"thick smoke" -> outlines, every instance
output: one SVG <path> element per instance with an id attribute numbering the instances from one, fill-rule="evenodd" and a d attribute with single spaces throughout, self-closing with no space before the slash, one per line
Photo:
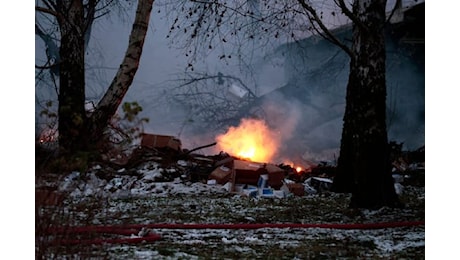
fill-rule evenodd
<path id="1" fill-rule="evenodd" d="M 189 149 L 214 142 L 216 136 L 226 131 L 228 127 L 237 126 L 241 118 L 257 118 L 264 119 L 268 126 L 276 132 L 281 144 L 273 162 L 280 163 L 287 159 L 305 162 L 331 161 L 337 160 L 343 123 L 342 119 L 345 108 L 345 93 L 348 76 L 348 57 L 334 46 L 324 41 L 306 41 L 302 44 L 278 49 L 280 55 L 272 57 L 279 66 L 266 65 L 258 67 L 260 73 L 256 75 L 259 80 L 259 93 L 264 93 L 258 97 L 241 117 L 223 127 L 203 129 L 202 124 L 190 111 L 168 99 L 157 97 L 146 110 L 157 113 L 152 117 L 151 131 L 173 134 L 180 137 L 184 146 Z M 424 144 L 424 77 L 423 64 L 407 55 L 406 49 L 396 49 L 389 44 L 389 54 L 387 58 L 387 87 L 388 91 L 387 102 L 389 139 L 404 143 L 407 149 L 415 149 Z M 205 154 L 214 154 L 221 151 L 216 147 L 200 151 Z M 280 86 L 266 85 L 267 82 L 287 82 Z M 277 79 L 265 81 L 264 78 Z"/>
<path id="2" fill-rule="evenodd" d="M 299 164 L 299 161 L 316 163 L 323 160 L 333 160 L 339 146 L 341 127 L 341 120 L 340 116 L 332 118 L 329 114 L 336 113 L 329 100 L 323 96 L 318 96 L 314 103 L 309 103 L 298 100 L 279 92 L 274 92 L 264 98 L 262 104 L 265 119 L 270 126 L 278 132 L 281 142 L 280 148 L 277 154 L 276 162 L 280 163 L 289 160 Z"/>

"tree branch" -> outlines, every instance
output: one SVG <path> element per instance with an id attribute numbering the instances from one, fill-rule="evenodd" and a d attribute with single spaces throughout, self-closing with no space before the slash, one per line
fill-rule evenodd
<path id="1" fill-rule="evenodd" d="M 35 9 L 37 11 L 45 13 L 52 15 L 56 17 L 60 16 L 59 15 L 56 11 L 42 7 L 38 6 L 36 6 Z"/>
<path id="2" fill-rule="evenodd" d="M 107 91 L 99 102 L 93 114 L 92 114 L 91 119 L 94 124 L 93 129 L 95 132 L 95 138 L 104 129 L 112 116 L 114 115 L 122 100 L 132 83 L 138 68 L 149 24 L 150 16 L 154 0 L 139 0 L 135 18 L 129 38 L 127 50 L 120 66 Z"/>
<path id="3" fill-rule="evenodd" d="M 84 31 L 86 32 L 87 29 L 92 25 L 94 18 L 96 10 L 96 6 L 98 2 L 97 0 L 90 0 L 85 6 L 85 11 L 86 11 L 84 20 L 85 18 Z"/>
<path id="4" fill-rule="evenodd" d="M 197 74 L 198 77 L 193 76 L 195 75 L 190 75 L 191 79 L 182 79 L 186 82 L 178 86 L 179 88 L 187 86 L 199 81 L 207 80 L 211 79 L 222 78 L 231 79 L 239 82 L 244 89 L 248 91 L 249 95 L 254 98 L 256 97 L 255 93 L 247 86 L 246 86 L 240 78 L 229 75 L 205 75 L 207 74 L 201 75 Z"/>
<path id="5" fill-rule="evenodd" d="M 358 18 L 352 11 L 350 11 L 343 0 L 334 0 L 335 4 L 340 7 L 342 11 L 352 22 L 358 26 L 363 29 L 367 28 Z"/>
<path id="6" fill-rule="evenodd" d="M 331 33 L 331 32 L 324 24 L 317 14 L 314 8 L 310 5 L 305 2 L 305 0 L 298 0 L 302 7 L 307 11 L 307 15 L 310 21 L 316 32 L 318 32 L 321 36 L 327 40 L 328 40 L 342 49 L 351 57 L 352 57 L 352 52 L 350 48 L 344 44 Z M 316 28 L 315 23 L 321 28 L 321 30 L 324 34 L 320 33 L 319 29 Z"/>
<path id="7" fill-rule="evenodd" d="M 395 3 L 395 5 L 392 10 L 392 11 L 387 19 L 385 23 L 389 23 L 389 22 L 395 13 L 398 8 L 401 7 L 401 0 L 397 0 Z"/>
<path id="8" fill-rule="evenodd" d="M 35 65 L 35 68 L 38 69 L 50 69 L 59 65 L 62 62 L 58 62 L 50 65 L 45 65 L 49 63 L 47 62 L 46 64 L 42 66 L 38 65 Z"/>
<path id="9" fill-rule="evenodd" d="M 100 8 L 98 8 L 97 7 L 96 12 L 98 12 L 106 8 L 111 5 L 114 1 L 115 0 L 111 0 L 107 2 L 106 1 L 105 5 Z"/>
<path id="10" fill-rule="evenodd" d="M 47 0 L 42 0 L 45 5 L 46 5 L 48 9 L 55 10 L 57 10 L 57 3 L 55 1 Z"/>

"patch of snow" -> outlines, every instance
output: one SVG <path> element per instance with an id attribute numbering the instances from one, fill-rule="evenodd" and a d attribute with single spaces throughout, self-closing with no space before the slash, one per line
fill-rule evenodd
<path id="1" fill-rule="evenodd" d="M 69 195 L 72 197 L 80 197 L 82 196 L 82 192 L 77 188 L 78 189 L 74 189 Z"/>
<path id="2" fill-rule="evenodd" d="M 99 165 L 95 165 L 90 169 L 93 170 L 99 170 L 103 168 L 98 164 Z"/>
<path id="3" fill-rule="evenodd" d="M 163 177 L 161 169 L 155 169 L 153 170 L 145 171 L 141 171 L 142 175 L 143 173 L 143 178 L 141 178 L 145 181 L 154 181 Z"/>
<path id="4" fill-rule="evenodd" d="M 178 252 L 174 253 L 174 256 L 169 259 L 200 259 L 196 256 L 195 256 L 188 254 L 184 252 Z"/>
<path id="5" fill-rule="evenodd" d="M 142 250 L 136 250 L 135 249 L 134 254 L 136 257 L 136 259 L 152 259 L 152 257 L 157 256 L 159 255 L 158 251 Z"/>
<path id="6" fill-rule="evenodd" d="M 394 183 L 394 186 L 396 194 L 401 195 L 402 195 L 404 190 L 404 186 L 400 183 Z"/>
<path id="7" fill-rule="evenodd" d="M 384 235 L 377 236 L 373 237 L 373 240 L 379 250 L 386 254 L 390 254 L 396 252 L 402 251 L 410 247 L 422 247 L 426 245 L 424 240 L 425 236 L 424 232 L 415 232 L 407 233 L 404 231 L 397 230 L 393 230 L 393 231 Z M 400 237 L 402 240 L 396 240 L 395 237 Z"/>
<path id="8" fill-rule="evenodd" d="M 90 196 L 94 194 L 94 192 L 92 188 L 88 185 L 86 185 L 84 190 L 83 192 L 83 196 Z"/>
<path id="9" fill-rule="evenodd" d="M 188 162 L 184 160 L 178 160 L 177 163 L 177 165 L 185 167 L 188 166 Z"/>
<path id="10" fill-rule="evenodd" d="M 67 175 L 64 179 L 64 181 L 70 181 L 74 180 L 79 177 L 80 177 L 80 172 L 76 171 L 71 172 L 68 176 Z"/>
<path id="11" fill-rule="evenodd" d="M 194 245 L 198 244 L 203 245 L 207 244 L 207 242 L 203 240 L 195 239 L 197 240 L 187 240 L 182 242 L 182 244 Z"/>
<path id="12" fill-rule="evenodd" d="M 177 169 L 173 168 L 170 168 L 165 170 L 167 173 L 173 173 L 177 172 Z"/>
<path id="13" fill-rule="evenodd" d="M 227 237 L 223 237 L 222 240 L 223 243 L 226 244 L 233 244 L 238 243 L 238 240 L 236 238 L 230 239 L 225 238 Z"/>
<path id="14" fill-rule="evenodd" d="M 255 242 L 259 242 L 259 239 L 258 238 L 253 236 L 248 236 L 250 237 L 246 237 L 244 240 L 244 242 L 254 243 Z"/>
<path id="15" fill-rule="evenodd" d="M 246 220 L 253 222 L 255 222 L 255 219 L 252 217 L 245 217 Z"/>

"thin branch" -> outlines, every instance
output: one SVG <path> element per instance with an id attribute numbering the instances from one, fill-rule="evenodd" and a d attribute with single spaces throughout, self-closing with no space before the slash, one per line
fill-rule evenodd
<path id="1" fill-rule="evenodd" d="M 45 35 L 45 33 L 41 30 L 37 24 L 35 24 L 35 34 L 38 34 L 43 40 L 43 38 Z"/>
<path id="2" fill-rule="evenodd" d="M 98 12 L 106 8 L 111 5 L 114 1 L 115 0 L 112 0 L 108 1 L 105 5 L 100 8 L 98 8 L 97 7 L 96 12 Z"/>
<path id="3" fill-rule="evenodd" d="M 199 81 L 212 79 L 221 78 L 231 79 L 239 82 L 243 88 L 247 90 L 252 97 L 256 97 L 256 96 L 249 87 L 248 87 L 244 84 L 242 80 L 236 77 L 228 75 L 203 75 L 199 77 L 190 76 L 192 77 L 189 79 L 182 79 L 187 82 L 184 83 L 179 85 L 178 88 L 184 87 L 192 84 Z"/>
<path id="4" fill-rule="evenodd" d="M 36 6 L 35 9 L 37 11 L 45 13 L 52 15 L 56 17 L 60 16 L 59 15 L 56 11 L 42 7 L 38 6 Z"/>
<path id="5" fill-rule="evenodd" d="M 105 11 L 105 12 L 100 14 L 96 16 L 94 16 L 94 20 L 98 19 L 110 13 L 110 10 L 109 10 Z"/>
<path id="6" fill-rule="evenodd" d="M 388 17 L 386 22 L 384 23 L 389 23 L 391 19 L 395 13 L 398 8 L 401 7 L 401 0 L 397 0 L 394 7 L 393 7 L 392 11 Z"/>
<path id="7" fill-rule="evenodd" d="M 191 0 L 191 2 L 201 4 L 207 4 L 214 5 L 218 7 L 222 7 L 226 9 L 230 10 L 237 14 L 241 15 L 244 17 L 249 17 L 260 21 L 262 19 L 258 16 L 254 16 L 256 15 L 246 12 L 242 12 L 243 9 L 239 8 L 234 8 L 229 5 L 228 5 L 225 3 L 220 3 L 217 1 L 212 2 L 206 1 L 195 0 Z"/>
<path id="8" fill-rule="evenodd" d="M 303 0 L 298 0 L 298 1 L 307 12 L 307 15 L 312 24 L 315 29 L 315 31 L 319 32 L 319 30 L 314 26 L 315 22 L 321 29 L 324 34 L 320 33 L 321 36 L 326 39 L 330 41 L 342 49 L 351 57 L 353 56 L 350 48 L 344 44 L 334 36 L 331 32 L 324 24 L 317 14 L 314 8 Z"/>
<path id="9" fill-rule="evenodd" d="M 48 0 L 43 0 L 43 2 L 46 6 L 48 9 L 53 10 L 57 10 L 57 6 L 56 2 L 55 2 Z"/>
<path id="10" fill-rule="evenodd" d="M 61 63 L 61 61 L 50 65 L 46 65 L 50 62 L 48 62 L 44 65 L 40 66 L 41 65 L 35 65 L 35 68 L 38 69 L 50 69 L 57 66 Z"/>
<path id="11" fill-rule="evenodd" d="M 97 0 L 90 0 L 85 7 L 86 15 L 85 17 L 84 28 L 85 33 L 91 26 L 94 20 L 94 18 L 96 10 L 96 6 L 98 2 Z"/>
<path id="12" fill-rule="evenodd" d="M 368 27 L 366 25 L 361 22 L 355 14 L 351 11 L 348 8 L 345 3 L 344 0 L 334 0 L 335 4 L 339 6 L 344 14 L 355 24 L 361 28 L 364 29 Z"/>

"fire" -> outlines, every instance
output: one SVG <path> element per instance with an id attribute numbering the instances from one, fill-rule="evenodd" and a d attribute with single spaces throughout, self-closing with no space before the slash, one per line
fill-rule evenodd
<path id="1" fill-rule="evenodd" d="M 283 163 L 285 165 L 289 165 L 293 170 L 294 168 L 296 172 L 299 173 L 304 170 L 301 166 L 295 166 L 294 162 L 290 160 L 286 159 L 285 159 Z"/>
<path id="2" fill-rule="evenodd" d="M 217 145 L 219 149 L 236 156 L 256 162 L 270 162 L 274 157 L 280 145 L 275 131 L 269 129 L 269 128 L 263 120 L 251 119 L 242 119 L 240 125 L 237 127 L 230 127 L 226 133 L 216 137 Z"/>

